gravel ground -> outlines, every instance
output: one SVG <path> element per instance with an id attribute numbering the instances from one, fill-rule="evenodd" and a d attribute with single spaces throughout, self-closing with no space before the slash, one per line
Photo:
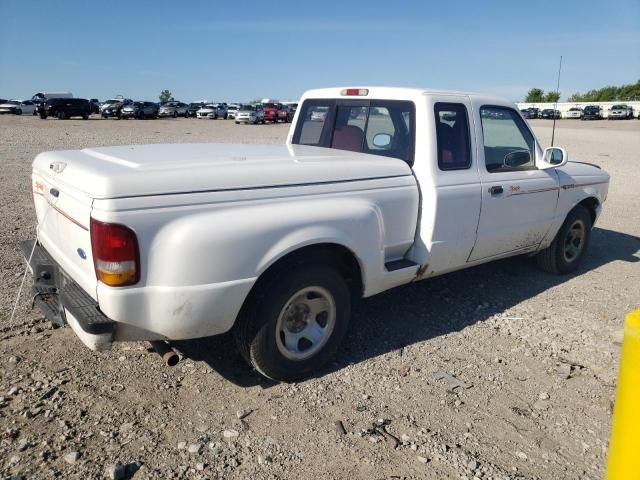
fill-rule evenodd
<path id="1" fill-rule="evenodd" d="M 555 142 L 567 148 L 571 157 L 599 164 L 612 174 L 610 193 L 585 263 L 575 275 L 553 276 L 538 271 L 528 257 L 501 261 L 390 291 L 362 302 L 356 310 L 351 330 L 337 360 L 314 378 L 299 384 L 271 384 L 246 367 L 225 336 L 177 344 L 185 358 L 176 368 L 168 368 L 142 343 L 119 344 L 109 353 L 93 353 L 84 348 L 69 329 L 53 329 L 23 296 L 13 322 L 9 315 L 25 269 L 15 243 L 35 235 L 29 177 L 31 160 L 41 151 L 116 144 L 176 142 L 282 142 L 286 136 L 287 125 L 237 126 L 232 122 L 186 119 L 146 121 L 82 120 L 59 121 L 7 116 L 0 118 L 0 272 L 3 287 L 0 294 L 0 478 L 229 478 L 276 479 L 292 478 L 441 479 L 600 479 L 604 471 L 624 313 L 640 306 L 640 212 L 640 167 L 640 122 L 559 122 Z M 539 120 L 531 122 L 542 143 L 549 143 L 552 123 Z M 453 375 L 465 384 L 452 391 L 447 379 L 435 380 L 435 371 Z"/>

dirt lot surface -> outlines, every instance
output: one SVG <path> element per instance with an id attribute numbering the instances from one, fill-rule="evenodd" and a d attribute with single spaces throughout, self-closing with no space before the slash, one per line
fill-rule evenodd
<path id="1" fill-rule="evenodd" d="M 7 116 L 0 118 L 0 274 L 3 286 L 0 295 L 0 478 L 106 478 L 397 479 L 600 479 L 604 471 L 624 313 L 640 306 L 640 121 L 605 122 L 559 121 L 555 144 L 566 147 L 572 158 L 599 164 L 613 176 L 603 215 L 593 233 L 591 249 L 582 267 L 574 275 L 554 276 L 540 272 L 529 257 L 509 259 L 397 289 L 361 302 L 357 310 L 347 339 L 335 362 L 310 380 L 297 384 L 271 384 L 245 366 L 226 336 L 178 344 L 185 357 L 175 368 L 168 368 L 142 343 L 120 344 L 107 354 L 87 351 L 69 328 L 54 329 L 31 307 L 27 287 L 12 323 L 9 315 L 25 269 L 15 244 L 34 235 L 35 226 L 29 180 L 31 160 L 40 151 L 115 144 L 185 142 L 283 142 L 288 126 L 236 126 L 233 122 L 186 119 L 146 121 L 82 120 L 59 121 Z M 549 144 L 552 123 L 540 120 L 531 122 L 543 144 Z M 454 376 L 465 384 L 451 392 L 447 379 L 435 380 L 435 371 Z"/>

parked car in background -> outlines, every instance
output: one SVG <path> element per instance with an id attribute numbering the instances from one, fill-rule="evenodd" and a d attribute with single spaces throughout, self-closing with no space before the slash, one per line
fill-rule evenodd
<path id="1" fill-rule="evenodd" d="M 606 117 L 610 120 L 621 119 L 633 119 L 633 108 L 625 104 L 618 104 L 612 106 L 609 110 L 608 117 Z"/>
<path id="2" fill-rule="evenodd" d="M 119 102 L 111 103 L 103 106 L 101 113 L 102 118 L 107 118 L 114 117 L 118 119 L 122 119 L 122 109 L 126 106 L 131 104 L 131 101 L 121 101 Z"/>
<path id="3" fill-rule="evenodd" d="M 305 112 L 302 112 L 307 116 L 308 116 L 307 120 L 313 122 L 324 122 L 327 116 L 328 111 L 329 107 L 319 106 L 313 109 L 309 109 Z"/>
<path id="4" fill-rule="evenodd" d="M 126 99 L 122 96 L 121 95 L 114 98 L 106 100 L 100 104 L 100 112 L 109 107 L 110 105 L 122 103 L 128 103 L 132 101 L 131 99 Z"/>
<path id="5" fill-rule="evenodd" d="M 282 108 L 282 104 L 278 103 L 267 102 L 262 104 L 264 111 L 264 120 L 276 123 L 278 118 L 278 111 Z"/>
<path id="6" fill-rule="evenodd" d="M 178 116 L 182 116 L 186 118 L 188 115 L 188 105 L 184 103 L 176 101 L 171 101 L 160 106 L 159 113 L 159 117 L 170 117 L 177 118 Z"/>
<path id="7" fill-rule="evenodd" d="M 227 119 L 227 112 L 228 112 L 226 103 L 216 103 L 218 104 L 214 104 L 214 108 L 212 112 L 210 112 L 207 116 L 207 118 L 212 119 L 216 119 L 220 118 Z"/>
<path id="8" fill-rule="evenodd" d="M 582 120 L 591 120 L 593 119 L 600 120 L 604 118 L 603 111 L 602 107 L 597 105 L 587 105 L 583 111 Z"/>
<path id="9" fill-rule="evenodd" d="M 263 105 L 261 104 L 254 105 L 250 104 L 241 104 L 235 115 L 235 124 L 244 123 L 251 123 L 255 124 L 260 123 L 265 124 L 265 119 Z"/>
<path id="10" fill-rule="evenodd" d="M 559 110 L 555 109 L 544 109 L 541 114 L 541 118 L 544 119 L 559 119 L 561 118 L 561 114 Z"/>
<path id="11" fill-rule="evenodd" d="M 143 119 L 153 118 L 154 119 L 158 117 L 159 107 L 155 102 L 137 101 L 123 106 L 121 112 L 121 118 L 124 119 L 130 118 Z"/>
<path id="12" fill-rule="evenodd" d="M 208 116 L 208 115 L 215 112 L 217 107 L 216 104 L 206 104 L 196 111 L 196 118 L 200 119 L 209 117 Z"/>
<path id="13" fill-rule="evenodd" d="M 56 117 L 59 119 L 67 119 L 73 117 L 81 117 L 86 120 L 88 119 L 91 112 L 91 107 L 89 102 L 87 99 L 75 98 L 53 98 L 55 99 L 50 99 L 40 105 L 39 114 L 41 119 L 45 119 L 49 117 Z"/>
<path id="14" fill-rule="evenodd" d="M 569 109 L 565 115 L 565 118 L 579 119 L 582 118 L 583 114 L 583 110 L 581 108 L 577 107 L 573 107 Z"/>
<path id="15" fill-rule="evenodd" d="M 31 101 L 33 101 L 36 106 L 36 110 L 39 111 L 39 106 L 43 104 L 46 100 L 57 98 L 73 98 L 73 94 L 69 92 L 37 92 L 31 97 Z"/>
<path id="16" fill-rule="evenodd" d="M 201 108 L 205 106 L 205 102 L 193 102 L 188 105 L 187 110 L 187 117 L 196 117 L 197 115 L 197 111 Z"/>
<path id="17" fill-rule="evenodd" d="M 226 118 L 230 119 L 234 119 L 237 111 L 238 111 L 240 105 L 236 104 L 229 104 L 227 107 L 227 116 Z"/>
<path id="18" fill-rule="evenodd" d="M 520 111 L 524 119 L 537 119 L 538 117 L 538 113 L 535 109 L 527 108 L 529 109 L 524 109 Z"/>
<path id="19" fill-rule="evenodd" d="M 94 113 L 99 114 L 100 112 L 100 102 L 97 98 L 93 98 L 89 100 L 91 113 L 93 114 Z"/>
<path id="20" fill-rule="evenodd" d="M 288 105 L 281 105 L 281 108 L 277 112 L 277 121 L 286 123 L 290 123 L 292 121 L 295 114 L 295 110 L 292 106 Z"/>
<path id="21" fill-rule="evenodd" d="M 541 109 L 536 107 L 530 107 L 526 110 L 529 110 L 530 114 L 532 119 L 536 119 L 541 118 Z"/>
<path id="22" fill-rule="evenodd" d="M 9 100 L 11 101 L 6 101 L 0 104 L 0 114 L 30 115 L 34 115 L 36 111 L 36 106 L 34 102 L 30 100 Z"/>

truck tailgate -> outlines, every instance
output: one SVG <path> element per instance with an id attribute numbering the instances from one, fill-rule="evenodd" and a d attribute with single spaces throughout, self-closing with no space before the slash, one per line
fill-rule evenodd
<path id="1" fill-rule="evenodd" d="M 33 195 L 38 224 L 38 240 L 72 279 L 95 300 L 97 299 L 96 290 L 97 283 L 92 256 L 90 233 L 90 215 L 93 200 L 84 193 L 54 177 L 65 173 L 44 172 L 40 169 L 35 169 L 32 178 Z"/>

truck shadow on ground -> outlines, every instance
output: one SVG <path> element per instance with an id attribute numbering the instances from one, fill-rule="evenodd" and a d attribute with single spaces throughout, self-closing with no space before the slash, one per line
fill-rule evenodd
<path id="1" fill-rule="evenodd" d="M 606 229 L 594 228 L 590 249 L 578 271 L 568 275 L 552 275 L 540 271 L 531 257 L 521 256 L 498 261 L 397 288 L 362 301 L 355 307 L 349 332 L 334 361 L 316 374 L 316 378 L 377 356 L 400 349 L 412 344 L 457 331 L 510 309 L 527 299 L 543 293 L 547 290 L 612 262 L 640 262 L 640 238 Z M 274 385 L 247 366 L 237 351 L 231 335 L 226 335 L 173 343 L 183 355 L 191 360 L 204 362 L 226 379 L 237 385 L 247 387 L 259 385 L 265 388 Z"/>

